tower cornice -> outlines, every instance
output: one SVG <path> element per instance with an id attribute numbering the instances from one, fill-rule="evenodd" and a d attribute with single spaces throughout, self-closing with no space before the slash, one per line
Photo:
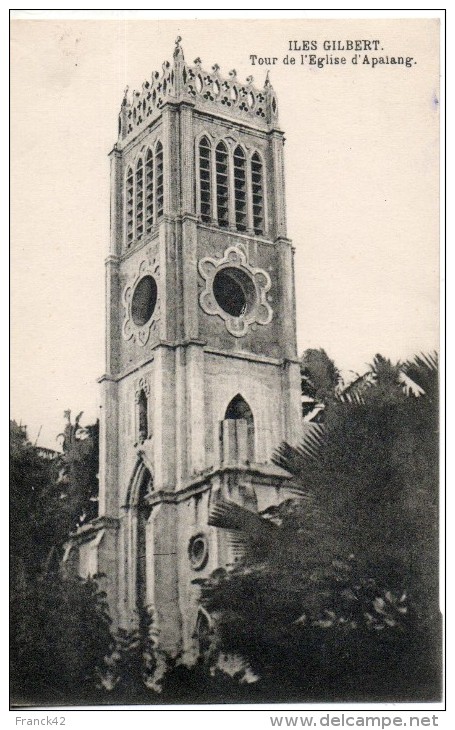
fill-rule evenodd
<path id="1" fill-rule="evenodd" d="M 224 357 L 264 364 L 275 366 L 284 366 L 288 363 L 300 364 L 299 359 L 290 357 L 278 358 L 247 352 L 225 350 L 208 346 L 206 340 L 194 339 L 181 339 L 183 340 L 169 341 L 160 340 L 153 345 L 152 352 L 153 353 L 160 348 L 162 348 L 174 350 L 178 348 L 187 348 L 191 346 L 196 346 L 200 348 L 209 355 Z M 112 382 L 118 382 L 138 371 L 151 363 L 154 359 L 154 355 L 151 354 L 135 365 L 117 374 L 109 373 L 105 373 L 98 378 L 97 382 L 100 383 L 107 381 Z"/>
<path id="2" fill-rule="evenodd" d="M 193 496 L 210 490 L 213 486 L 213 481 L 226 475 L 234 475 L 239 479 L 246 478 L 257 484 L 261 484 L 267 488 L 273 489 L 279 486 L 287 485 L 292 480 L 292 475 L 280 467 L 273 464 L 252 464 L 242 466 L 234 464 L 215 468 L 210 468 L 200 473 L 195 474 L 184 482 L 179 489 L 172 491 L 163 489 L 150 493 L 147 498 L 147 505 L 153 506 L 163 503 L 177 504 L 188 499 Z"/>
<path id="3" fill-rule="evenodd" d="M 105 262 L 104 262 L 106 266 L 110 265 L 119 267 L 120 261 L 120 257 L 114 254 L 110 254 L 105 258 Z"/>
<path id="4" fill-rule="evenodd" d="M 121 157 L 122 152 L 117 143 L 116 142 L 113 146 L 113 147 L 108 154 L 108 157 L 114 156 Z"/>

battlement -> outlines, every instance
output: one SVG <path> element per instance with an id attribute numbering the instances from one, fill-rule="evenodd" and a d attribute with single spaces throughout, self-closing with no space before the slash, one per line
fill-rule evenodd
<path id="1" fill-rule="evenodd" d="M 278 129 L 278 106 L 276 96 L 267 75 L 263 88 L 259 89 L 253 85 L 253 77 L 249 76 L 244 84 L 238 80 L 235 69 L 230 71 L 227 78 L 221 77 L 219 64 L 214 64 L 210 72 L 203 70 L 201 58 L 196 58 L 191 66 L 185 62 L 181 41 L 178 36 L 172 62 L 165 61 L 162 65 L 162 72 L 152 72 L 151 79 L 144 82 L 141 91 L 134 90 L 130 98 L 126 89 L 119 117 L 119 142 L 123 144 L 129 141 L 159 117 L 165 104 L 185 101 L 200 111 L 251 124 L 266 131 L 273 127 Z"/>

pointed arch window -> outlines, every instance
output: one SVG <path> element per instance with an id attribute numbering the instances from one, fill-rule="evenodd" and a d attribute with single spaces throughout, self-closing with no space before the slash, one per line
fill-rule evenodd
<path id="1" fill-rule="evenodd" d="M 156 190 L 156 220 L 159 220 L 163 216 L 164 196 L 164 170 L 163 147 L 162 143 L 159 140 L 156 146 L 155 157 Z"/>
<path id="2" fill-rule="evenodd" d="M 148 150 L 145 157 L 140 157 L 137 161 L 136 166 L 129 166 L 127 170 L 125 188 L 125 233 L 127 246 L 131 245 L 135 240 L 140 241 L 145 235 L 150 234 L 154 226 L 163 215 L 164 207 L 164 168 L 163 145 L 159 140 L 155 148 L 155 152 Z"/>
<path id="3" fill-rule="evenodd" d="M 136 238 L 141 239 L 144 232 L 144 168 L 142 158 L 139 158 L 136 167 L 136 173 L 135 177 L 136 181 Z"/>
<path id="4" fill-rule="evenodd" d="M 139 442 L 142 442 L 148 438 L 148 400 L 147 395 L 144 389 L 141 389 L 138 396 L 138 438 Z"/>
<path id="5" fill-rule="evenodd" d="M 256 151 L 251 158 L 251 182 L 252 200 L 253 222 L 253 227 L 255 235 L 260 235 L 264 233 L 264 201 L 263 178 L 263 168 L 262 161 L 258 153 Z"/>
<path id="6" fill-rule="evenodd" d="M 201 220 L 207 223 L 211 221 L 211 159 L 212 152 L 209 140 L 204 136 L 199 143 L 199 178 L 200 210 Z"/>
<path id="7" fill-rule="evenodd" d="M 246 158 L 242 148 L 238 145 L 234 152 L 233 158 L 234 164 L 233 170 L 234 174 L 234 188 L 235 210 L 235 223 L 238 231 L 247 231 L 247 200 L 246 177 Z"/>
<path id="8" fill-rule="evenodd" d="M 130 166 L 127 171 L 126 184 L 126 226 L 127 244 L 129 245 L 132 243 L 134 235 L 134 222 L 133 218 L 134 212 L 133 208 L 134 206 L 134 180 L 133 171 Z"/>
<path id="9" fill-rule="evenodd" d="M 265 190 L 266 186 L 264 160 L 258 151 L 254 151 L 252 155 L 247 154 L 239 142 L 232 151 L 224 140 L 220 140 L 214 148 L 206 133 L 197 143 L 196 166 L 196 189 L 198 214 L 203 223 L 214 223 L 223 228 L 234 227 L 237 231 L 265 235 L 267 215 Z"/>
<path id="10" fill-rule="evenodd" d="M 153 172 L 154 168 L 153 161 L 153 155 L 150 149 L 148 150 L 145 163 L 145 226 L 147 234 L 151 232 L 153 225 L 154 203 L 154 185 Z"/>
<path id="11" fill-rule="evenodd" d="M 150 512 L 150 508 L 147 503 L 146 499 L 148 494 L 152 491 L 153 485 L 152 477 L 149 471 L 144 467 L 139 487 L 137 506 L 136 541 L 136 603 L 139 615 L 140 628 L 146 629 L 146 622 L 147 594 L 147 542 L 146 538 L 147 522 Z"/>
<path id="12" fill-rule="evenodd" d="M 227 407 L 221 429 L 221 455 L 223 463 L 229 463 L 236 464 L 249 462 L 253 462 L 255 457 L 255 431 L 253 414 L 248 404 L 240 394 L 237 394 L 231 401 Z"/>
<path id="13" fill-rule="evenodd" d="M 218 225 L 221 227 L 228 227 L 229 221 L 228 207 L 229 191 L 228 166 L 228 154 L 226 146 L 223 142 L 219 142 L 216 148 L 215 162 L 216 164 L 216 185 L 217 207 Z"/>

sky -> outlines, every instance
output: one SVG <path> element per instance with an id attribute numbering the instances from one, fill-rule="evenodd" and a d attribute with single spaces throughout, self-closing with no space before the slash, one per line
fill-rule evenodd
<path id="1" fill-rule="evenodd" d="M 285 21 L 17 20 L 12 23 L 11 134 L 12 163 L 11 250 L 12 294 L 11 398 L 12 417 L 28 426 L 30 438 L 52 448 L 63 425 L 63 410 L 84 411 L 84 423 L 92 422 L 99 413 L 99 377 L 104 371 L 104 264 L 109 238 L 109 152 L 116 140 L 118 112 L 125 87 L 138 88 L 166 60 L 171 60 L 176 36 L 181 35 L 185 57 L 191 64 L 198 55 L 207 71 L 217 62 L 224 76 L 234 67 L 240 80 L 252 74 L 257 86 L 262 86 L 267 68 L 279 101 L 280 125 L 285 132 L 285 165 L 288 233 L 295 247 L 298 348 L 323 347 L 341 369 L 363 372 L 377 351 L 392 359 L 405 359 L 418 352 L 438 349 L 439 213 L 438 188 L 439 113 L 438 20 L 325 20 L 295 19 Z M 352 64 L 353 51 L 323 51 L 323 40 L 345 41 L 354 39 L 380 40 L 375 57 L 412 57 L 411 66 Z M 317 41 L 317 57 L 346 57 L 347 64 L 319 67 L 300 62 L 300 52 L 289 52 L 289 41 Z M 251 55 L 279 59 L 273 66 L 252 64 Z M 282 61 L 295 56 L 295 65 Z"/>

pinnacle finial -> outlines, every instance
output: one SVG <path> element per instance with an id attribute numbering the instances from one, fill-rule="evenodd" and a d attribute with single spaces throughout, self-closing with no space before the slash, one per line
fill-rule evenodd
<path id="1" fill-rule="evenodd" d="M 202 61 L 200 57 L 198 57 L 194 60 L 194 64 L 197 65 L 201 65 L 202 63 Z"/>
<path id="2" fill-rule="evenodd" d="M 124 93 L 122 105 L 125 105 L 125 107 L 128 103 L 128 98 L 129 86 L 126 86 L 124 90 Z"/>
<path id="3" fill-rule="evenodd" d="M 216 63 L 212 66 L 212 71 L 216 73 L 217 72 L 220 70 L 220 66 Z"/>
<path id="4" fill-rule="evenodd" d="M 247 77 L 246 80 L 249 84 L 253 84 L 252 83 L 254 79 L 255 78 L 251 75 Z"/>
<path id="5" fill-rule="evenodd" d="M 266 78 L 264 84 L 265 87 L 271 86 L 270 80 L 269 77 L 269 70 L 267 70 L 266 74 Z"/>
<path id="6" fill-rule="evenodd" d="M 233 78 L 235 78 L 237 76 L 237 72 L 236 69 L 231 69 L 233 70 L 229 71 L 229 76 Z"/>
<path id="7" fill-rule="evenodd" d="M 182 57 L 181 58 L 183 59 L 183 50 L 180 44 L 182 40 L 182 36 L 178 35 L 175 41 L 175 45 L 174 54 L 173 52 L 174 58 Z"/>

